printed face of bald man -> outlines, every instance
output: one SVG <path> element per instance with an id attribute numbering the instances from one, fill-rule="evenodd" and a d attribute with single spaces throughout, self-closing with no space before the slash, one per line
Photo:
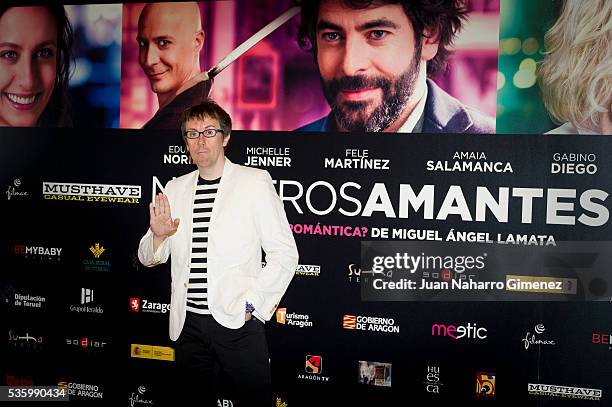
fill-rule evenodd
<path id="1" fill-rule="evenodd" d="M 166 98 L 175 96 L 177 90 L 189 80 L 200 73 L 199 56 L 204 40 L 204 34 L 202 30 L 199 9 L 197 3 L 153 3 L 145 6 L 139 18 L 137 42 L 139 46 L 139 64 L 150 81 L 153 92 L 157 93 L 161 105 Z"/>

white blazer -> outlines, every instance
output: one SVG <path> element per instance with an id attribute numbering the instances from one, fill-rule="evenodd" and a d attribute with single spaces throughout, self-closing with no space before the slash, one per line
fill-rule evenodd
<path id="1" fill-rule="evenodd" d="M 258 317 L 268 320 L 272 317 L 295 272 L 298 262 L 298 254 L 282 203 L 273 186 L 271 178 L 267 171 L 236 165 L 226 158 L 224 168 L 210 220 L 207 255 L 208 306 L 215 320 L 227 328 L 237 329 L 244 325 L 245 305 L 247 300 L 254 305 Z M 186 301 L 191 252 L 193 204 L 198 177 L 198 169 L 168 182 L 164 191 L 168 198 L 172 218 L 181 218 L 177 232 L 165 240 L 153 254 L 153 235 L 150 228 L 140 241 L 138 256 L 142 264 L 150 267 L 167 261 L 171 254 L 171 277 L 170 338 L 175 342 L 181 333 L 186 315 Z M 262 247 L 266 254 L 266 266 L 262 268 Z"/>

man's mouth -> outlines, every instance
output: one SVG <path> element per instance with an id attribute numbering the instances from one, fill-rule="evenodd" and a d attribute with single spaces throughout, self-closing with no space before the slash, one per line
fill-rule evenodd
<path id="1" fill-rule="evenodd" d="M 340 92 L 343 99 L 347 101 L 361 101 L 372 98 L 376 95 L 380 88 L 376 87 L 370 88 L 363 88 L 355 90 L 344 90 Z"/>
<path id="2" fill-rule="evenodd" d="M 161 76 L 167 72 L 168 71 L 165 71 L 161 72 L 151 72 L 147 74 L 149 78 L 153 80 L 157 80 L 161 78 Z"/>
<path id="3" fill-rule="evenodd" d="M 4 95 L 11 103 L 15 108 L 22 110 L 26 110 L 31 108 L 39 97 L 41 93 L 27 94 L 18 94 L 5 92 Z"/>

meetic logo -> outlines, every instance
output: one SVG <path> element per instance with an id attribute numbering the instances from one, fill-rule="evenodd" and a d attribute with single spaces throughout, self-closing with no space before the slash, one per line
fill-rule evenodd
<path id="1" fill-rule="evenodd" d="M 466 325 L 448 325 L 436 323 L 432 325 L 431 332 L 431 336 L 438 336 L 449 337 L 453 340 L 467 339 L 478 340 L 485 340 L 488 336 L 487 328 L 479 327 L 474 323 L 469 323 Z"/>
<path id="2" fill-rule="evenodd" d="M 108 256 L 105 254 L 107 250 L 101 243 L 97 242 L 88 247 L 88 252 L 90 257 L 82 260 L 83 271 L 105 272 L 111 272 L 111 263 L 106 257 Z"/>

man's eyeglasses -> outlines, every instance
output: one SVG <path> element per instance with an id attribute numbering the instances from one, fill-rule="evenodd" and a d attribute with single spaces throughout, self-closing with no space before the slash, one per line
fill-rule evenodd
<path id="1" fill-rule="evenodd" d="M 208 128 L 202 131 L 191 130 L 187 130 L 184 134 L 186 138 L 193 139 L 197 139 L 202 135 L 207 138 L 211 138 L 215 137 L 218 133 L 223 133 L 223 129 L 210 128 Z"/>

